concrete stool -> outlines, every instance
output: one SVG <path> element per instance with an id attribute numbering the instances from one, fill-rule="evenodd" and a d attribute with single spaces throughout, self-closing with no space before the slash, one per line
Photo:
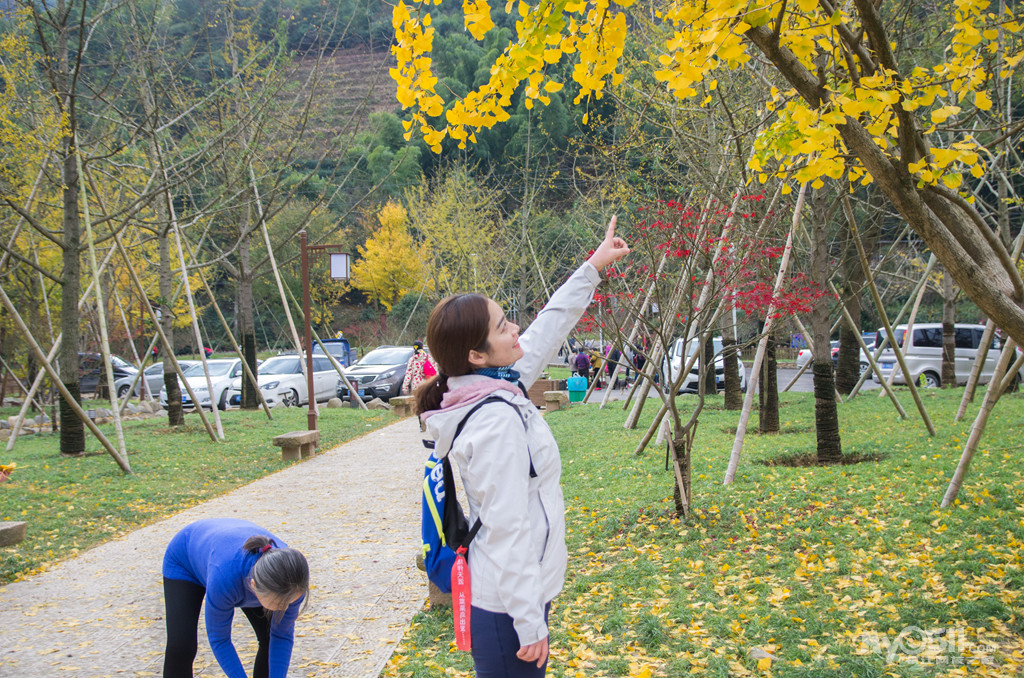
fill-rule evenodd
<path id="1" fill-rule="evenodd" d="M 0 521 L 0 547 L 12 546 L 24 540 L 26 532 L 27 523 L 23 521 Z"/>
<path id="2" fill-rule="evenodd" d="M 282 448 L 282 460 L 297 460 L 301 458 L 308 458 L 315 455 L 315 448 L 319 441 L 319 430 L 295 431 L 280 435 L 273 438 L 273 444 Z"/>
<path id="3" fill-rule="evenodd" d="M 389 402 L 393 409 L 394 414 L 400 418 L 404 418 L 412 415 L 415 408 L 415 398 L 412 396 L 398 396 L 396 397 L 392 397 Z"/>
<path id="4" fill-rule="evenodd" d="M 569 397 L 567 393 L 563 391 L 546 391 L 543 395 L 545 402 L 545 409 L 549 412 L 567 409 L 569 408 Z"/>
<path id="5" fill-rule="evenodd" d="M 450 607 L 452 603 L 452 594 L 443 592 L 432 582 L 428 579 L 428 600 L 431 607 L 436 606 L 443 606 Z M 418 553 L 416 557 L 416 562 L 417 568 L 426 573 L 424 559 L 422 553 Z"/>

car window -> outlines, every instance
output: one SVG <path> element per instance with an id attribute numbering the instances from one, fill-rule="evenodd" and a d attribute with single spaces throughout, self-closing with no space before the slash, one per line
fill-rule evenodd
<path id="1" fill-rule="evenodd" d="M 223 376 L 228 375 L 232 368 L 233 363 L 229 361 L 224 362 L 210 361 L 207 364 L 209 368 L 210 377 Z M 196 364 L 184 371 L 184 376 L 189 377 L 199 376 L 204 374 L 202 362 Z"/>
<path id="2" fill-rule="evenodd" d="M 135 367 L 123 359 L 115 355 L 111 355 L 111 364 L 114 366 L 124 368 L 133 368 Z"/>
<path id="3" fill-rule="evenodd" d="M 358 365 L 394 365 L 406 363 L 413 353 L 412 348 L 394 347 L 388 348 L 379 348 L 369 352 L 362 359 L 358 361 Z"/>
<path id="4" fill-rule="evenodd" d="M 942 348 L 942 332 L 941 328 L 915 328 L 913 335 L 913 346 L 919 348 Z"/>
<path id="5" fill-rule="evenodd" d="M 157 363 L 147 368 L 144 372 L 147 376 L 155 376 L 162 373 L 163 366 L 162 363 Z"/>
<path id="6" fill-rule="evenodd" d="M 969 328 L 955 327 L 955 348 L 976 349 L 980 340 L 980 336 L 975 334 L 974 328 Z"/>
<path id="7" fill-rule="evenodd" d="M 268 359 L 259 369 L 260 374 L 269 375 L 283 375 L 301 373 L 301 368 L 298 356 L 282 356 Z"/>
<path id="8" fill-rule="evenodd" d="M 313 366 L 314 372 L 334 371 L 333 363 L 327 358 L 320 358 L 314 357 L 313 361 L 314 367 Z"/>

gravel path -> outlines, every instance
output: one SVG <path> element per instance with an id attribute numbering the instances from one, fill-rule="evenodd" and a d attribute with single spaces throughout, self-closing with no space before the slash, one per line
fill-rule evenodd
<path id="1" fill-rule="evenodd" d="M 127 676 L 160 676 L 165 635 L 160 565 L 166 543 L 180 527 L 199 518 L 233 516 L 249 519 L 277 534 L 308 557 L 313 587 L 309 606 L 297 622 L 290 676 L 377 677 L 401 638 L 412 615 L 422 607 L 427 593 L 424 575 L 415 569 L 414 557 L 419 548 L 419 495 L 424 452 L 415 418 L 407 418 L 234 491 L 97 547 L 27 580 L 0 588 L 0 678 L 29 678 Z M 232 636 L 245 665 L 250 668 L 256 645 L 252 630 L 242 614 L 236 614 Z M 213 658 L 201 620 L 196 676 L 223 675 Z"/>

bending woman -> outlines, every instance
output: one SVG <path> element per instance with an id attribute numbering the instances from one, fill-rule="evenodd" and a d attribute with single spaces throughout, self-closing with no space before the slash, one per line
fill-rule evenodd
<path id="1" fill-rule="evenodd" d="M 435 307 L 428 322 L 427 337 L 439 374 L 417 392 L 417 409 L 435 443 L 436 456 L 449 455 L 458 467 L 465 490 L 471 525 L 479 518 L 482 525 L 469 548 L 472 653 L 477 677 L 544 676 L 548 654 L 547 613 L 551 602 L 563 585 L 567 559 L 559 450 L 548 426 L 517 383 L 529 388 L 534 383 L 586 309 L 600 280 L 599 270 L 630 252 L 624 240 L 616 237 L 614 216 L 603 241 L 590 258 L 557 290 L 521 338 L 518 326 L 508 320 L 496 301 L 475 293 L 448 297 Z M 470 414 L 471 406 L 490 396 L 497 396 L 505 402 L 487 403 Z"/>
<path id="2" fill-rule="evenodd" d="M 250 522 L 236 519 L 209 519 L 191 523 L 172 538 L 164 557 L 163 569 L 167 630 L 167 642 L 163 674 L 165 678 L 192 677 L 192 665 L 196 655 L 199 613 L 205 599 L 205 620 L 210 646 L 220 667 L 229 678 L 246 678 L 246 673 L 231 641 L 231 625 L 235 607 L 241 608 L 257 636 L 258 646 L 252 678 L 285 678 L 291 657 L 295 620 L 309 591 L 309 571 L 305 557 L 266 530 Z"/>

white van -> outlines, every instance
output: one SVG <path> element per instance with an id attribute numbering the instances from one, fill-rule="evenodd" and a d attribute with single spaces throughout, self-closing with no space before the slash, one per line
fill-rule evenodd
<path id="1" fill-rule="evenodd" d="M 901 345 L 911 378 L 917 383 L 929 388 L 935 388 L 941 386 L 942 358 L 942 323 L 914 324 L 909 343 L 905 346 L 906 325 L 895 326 L 894 331 L 897 342 Z M 974 366 L 984 329 L 984 325 L 964 324 L 955 324 L 955 371 L 958 384 L 966 383 Z M 902 374 L 894 352 L 890 346 L 880 352 L 876 349 L 886 337 L 884 329 L 879 329 L 876 338 L 875 359 L 881 371 L 873 374 L 874 381 L 888 380 L 894 369 L 897 373 L 892 383 L 905 385 L 906 381 Z M 988 383 L 997 364 L 1001 342 L 994 336 L 980 375 L 980 383 Z M 1017 374 L 1018 383 L 1022 377 Z"/>
<path id="2" fill-rule="evenodd" d="M 667 383 L 672 383 L 678 375 L 684 364 L 697 349 L 699 343 L 695 337 L 686 342 L 683 338 L 679 338 L 674 341 L 663 365 L 663 376 Z M 725 384 L 722 337 L 712 337 L 713 349 L 715 356 L 714 362 L 716 377 L 716 385 L 718 390 L 724 390 Z M 681 385 L 679 393 L 697 393 L 699 385 L 699 361 L 694 363 L 690 373 Z M 737 346 L 736 353 L 741 391 L 746 391 L 746 370 L 741 358 L 740 350 Z"/>

